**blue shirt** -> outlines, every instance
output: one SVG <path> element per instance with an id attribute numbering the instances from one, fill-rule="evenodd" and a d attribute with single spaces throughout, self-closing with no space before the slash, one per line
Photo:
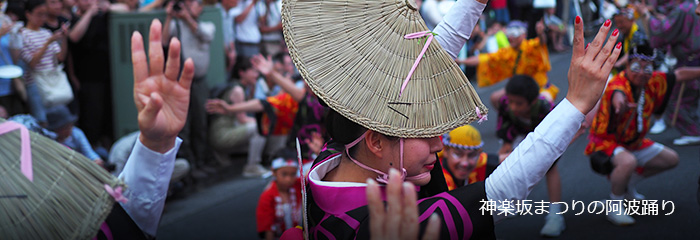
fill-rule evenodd
<path id="1" fill-rule="evenodd" d="M 60 143 L 76 151 L 86 156 L 88 159 L 93 160 L 100 158 L 100 157 L 92 148 L 83 131 L 76 127 L 73 127 L 71 135 L 64 140 L 64 141 Z"/>

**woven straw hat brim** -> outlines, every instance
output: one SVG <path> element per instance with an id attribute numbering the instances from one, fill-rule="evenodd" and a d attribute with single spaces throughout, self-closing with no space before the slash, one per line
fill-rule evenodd
<path id="1" fill-rule="evenodd" d="M 20 171 L 20 131 L 17 130 L 0 135 L 0 191 L 0 214 L 0 238 L 5 239 L 93 239 L 112 208 L 114 201 L 104 188 L 104 183 L 111 186 L 122 185 L 119 180 L 82 155 L 52 140 L 30 131 L 31 150 L 33 170 L 33 181 L 29 181 Z M 9 197 L 23 194 L 26 198 Z M 6 121 L 0 118 L 0 124 Z"/>
<path id="2" fill-rule="evenodd" d="M 328 0 L 324 1 L 284 0 L 282 11 L 283 33 L 292 58 L 299 71 L 314 93 L 340 114 L 366 128 L 391 136 L 407 138 L 435 137 L 477 119 L 476 106 L 486 115 L 488 111 L 459 67 L 434 38 L 400 98 L 401 86 L 426 42 L 426 38 L 406 40 L 404 35 L 428 30 L 418 12 L 409 6 L 405 0 Z"/>

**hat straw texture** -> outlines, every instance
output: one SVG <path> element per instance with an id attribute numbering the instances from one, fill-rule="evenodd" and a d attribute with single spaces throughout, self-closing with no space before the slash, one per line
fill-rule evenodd
<path id="1" fill-rule="evenodd" d="M 435 137 L 477 119 L 476 106 L 486 115 L 487 110 L 457 64 L 435 40 L 430 44 L 402 94 L 401 86 L 426 43 L 427 38 L 405 39 L 405 35 L 428 30 L 411 0 L 285 0 L 282 8 L 283 32 L 293 60 L 303 77 L 315 94 L 340 114 L 366 128 L 391 136 L 407 138 Z"/>
<path id="2" fill-rule="evenodd" d="M 20 131 L 16 130 L 0 135 L 0 192 L 0 238 L 5 239 L 89 239 L 93 238 L 111 210 L 115 200 L 105 191 L 104 183 L 111 186 L 124 185 L 119 180 L 82 155 L 52 140 L 30 131 L 33 182 L 20 172 Z M 6 121 L 0 118 L 0 124 Z"/>

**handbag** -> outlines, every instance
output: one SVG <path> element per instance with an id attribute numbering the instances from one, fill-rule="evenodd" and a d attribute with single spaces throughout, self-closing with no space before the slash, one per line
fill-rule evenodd
<path id="1" fill-rule="evenodd" d="M 42 98 L 42 102 L 45 107 L 51 107 L 61 105 L 65 105 L 72 101 L 74 96 L 66 75 L 63 69 L 62 65 L 57 65 L 54 69 L 42 71 L 36 71 L 32 72 L 32 76 L 38 87 Z"/>

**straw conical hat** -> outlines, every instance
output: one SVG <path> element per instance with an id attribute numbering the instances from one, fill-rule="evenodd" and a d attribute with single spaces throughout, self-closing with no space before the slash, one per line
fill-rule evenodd
<path id="1" fill-rule="evenodd" d="M 477 106 L 484 115 L 487 110 L 458 66 L 436 40 L 432 41 L 400 97 L 401 87 L 425 44 L 426 38 L 404 39 L 405 35 L 428 30 L 415 6 L 414 0 L 284 0 L 282 14 L 285 40 L 295 64 L 314 93 L 340 114 L 369 129 L 391 136 L 409 138 L 434 137 L 475 120 Z"/>
<path id="2" fill-rule="evenodd" d="M 105 191 L 104 183 L 113 186 L 120 184 L 118 180 L 82 155 L 52 140 L 33 132 L 28 133 L 31 146 L 32 181 L 20 170 L 21 138 L 20 129 L 0 135 L 0 192 L 0 239 L 90 239 L 94 237 L 111 210 L 115 200 Z M 0 124 L 6 123 L 4 119 L 0 119 Z"/>

